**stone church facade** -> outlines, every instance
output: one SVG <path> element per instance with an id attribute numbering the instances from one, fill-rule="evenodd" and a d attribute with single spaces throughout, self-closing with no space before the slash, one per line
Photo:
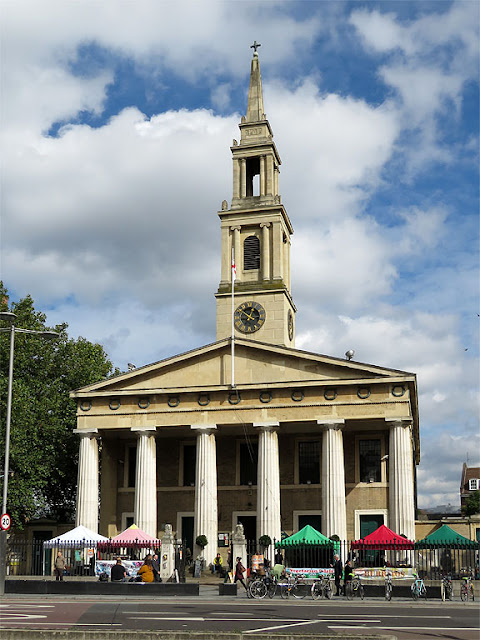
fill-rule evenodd
<path id="1" fill-rule="evenodd" d="M 217 292 L 217 342 L 71 392 L 77 403 L 77 430 L 80 441 L 77 505 L 77 523 L 111 537 L 133 522 L 148 533 L 157 537 L 168 522 L 191 549 L 197 535 L 207 535 L 207 557 L 214 557 L 220 535 L 232 532 L 241 521 L 247 538 L 256 539 L 265 534 L 277 539 L 310 523 L 326 535 L 347 539 L 359 538 L 384 523 L 398 533 L 415 538 L 416 467 L 420 456 L 416 376 L 410 373 L 295 349 L 295 307 L 290 289 L 290 245 L 293 228 L 279 194 L 279 169 L 281 162 L 264 109 L 259 59 L 256 50 L 252 59 L 247 113 L 240 123 L 240 141 L 233 140 L 233 195 L 230 207 L 225 200 L 218 214 L 221 222 L 221 279 Z M 232 256 L 237 267 L 232 305 Z"/>

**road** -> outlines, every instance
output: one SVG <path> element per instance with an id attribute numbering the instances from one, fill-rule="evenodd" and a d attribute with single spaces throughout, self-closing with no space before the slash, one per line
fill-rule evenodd
<path id="1" fill-rule="evenodd" d="M 320 633 L 375 633 L 392 634 L 400 640 L 431 640 L 435 638 L 453 640 L 478 640 L 480 633 L 479 607 L 477 603 L 412 602 L 408 600 L 388 603 L 371 600 L 348 602 L 344 600 L 315 602 L 306 599 L 297 601 L 269 600 L 247 600 L 243 595 L 238 597 L 195 598 L 130 599 L 73 597 L 7 597 L 0 603 L 0 628 L 61 629 L 105 629 L 119 630 L 126 629 L 196 631 L 242 631 L 249 634 L 266 631 L 315 634 Z"/>

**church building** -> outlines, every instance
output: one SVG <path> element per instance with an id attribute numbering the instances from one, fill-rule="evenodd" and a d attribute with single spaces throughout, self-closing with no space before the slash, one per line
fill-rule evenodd
<path id="1" fill-rule="evenodd" d="M 291 293 L 290 249 L 293 227 L 280 196 L 279 171 L 281 162 L 264 109 L 259 57 L 254 45 L 247 110 L 239 125 L 240 138 L 231 145 L 233 164 L 233 193 L 230 205 L 224 199 L 219 215 L 221 227 L 221 278 L 216 295 L 217 313 L 215 342 L 71 392 L 77 403 L 77 430 L 80 442 L 76 524 L 112 537 L 133 523 L 157 538 L 168 523 L 192 550 L 197 535 L 207 536 L 206 558 L 214 558 L 219 540 L 242 522 L 247 539 L 256 540 L 263 535 L 278 539 L 310 524 L 327 536 L 337 535 L 341 540 L 359 539 L 383 524 L 410 539 L 415 539 L 416 467 L 420 457 L 416 374 L 295 349 L 296 308 Z"/>

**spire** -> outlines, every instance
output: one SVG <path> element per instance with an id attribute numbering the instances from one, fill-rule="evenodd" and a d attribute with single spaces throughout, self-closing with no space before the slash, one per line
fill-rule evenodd
<path id="1" fill-rule="evenodd" d="M 256 40 L 251 46 L 254 50 L 253 58 L 251 64 L 251 70 L 249 90 L 246 122 L 257 122 L 265 120 L 262 85 L 259 59 L 258 57 L 257 48 L 262 45 L 256 43 Z"/>

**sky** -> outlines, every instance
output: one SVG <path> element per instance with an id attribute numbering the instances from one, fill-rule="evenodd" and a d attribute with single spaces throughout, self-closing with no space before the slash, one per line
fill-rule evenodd
<path id="1" fill-rule="evenodd" d="M 215 293 L 220 280 L 220 224 L 217 212 L 232 196 L 231 145 L 246 107 L 253 40 L 258 41 L 266 112 L 282 162 L 279 191 L 295 230 L 292 239 L 292 293 L 297 309 L 295 347 L 342 358 L 348 349 L 355 349 L 355 360 L 418 374 L 422 461 L 418 470 L 418 505 L 425 508 L 441 504 L 458 505 L 462 463 L 480 467 L 479 396 L 479 3 L 474 1 L 366 2 L 315 1 L 59 0 L 0 0 L 1 75 L 1 276 L 13 301 L 30 294 L 51 325 L 67 321 L 69 335 L 101 343 L 115 366 L 144 365 L 215 341 Z"/>

